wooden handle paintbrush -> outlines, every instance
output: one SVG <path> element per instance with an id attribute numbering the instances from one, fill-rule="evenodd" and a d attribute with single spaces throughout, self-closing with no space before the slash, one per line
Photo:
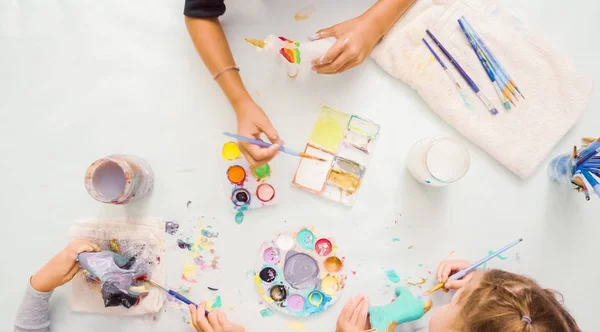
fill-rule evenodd
<path id="1" fill-rule="evenodd" d="M 521 238 L 514 242 L 513 242 L 499 250 L 480 260 L 476 262 L 469 267 L 465 269 L 459 271 L 448 278 L 449 281 L 457 280 L 462 278 L 474 270 L 478 267 L 495 257 L 506 251 L 517 244 L 524 240 Z M 445 282 L 440 282 L 433 287 L 429 290 L 423 293 L 422 296 L 428 295 L 444 287 Z"/>
<path id="2" fill-rule="evenodd" d="M 238 140 L 242 141 L 263 147 L 269 147 L 273 144 L 259 140 L 250 138 L 234 134 L 226 132 L 222 133 L 226 136 L 234 138 Z M 304 158 L 316 160 L 324 162 L 327 160 L 315 156 L 309 155 L 303 152 L 298 152 L 287 147 L 281 146 L 278 150 L 287 154 Z"/>

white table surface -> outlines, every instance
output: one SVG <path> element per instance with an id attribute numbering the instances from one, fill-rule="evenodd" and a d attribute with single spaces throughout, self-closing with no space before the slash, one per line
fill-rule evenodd
<path id="1" fill-rule="evenodd" d="M 416 183 L 405 170 L 405 156 L 414 141 L 438 133 L 462 137 L 435 115 L 408 86 L 391 78 L 369 59 L 358 69 L 336 77 L 323 77 L 304 82 L 289 81 L 281 73 L 263 72 L 265 60 L 243 41 L 243 37 L 262 38 L 272 32 L 300 40 L 312 32 L 362 13 L 373 1 L 320 1 L 315 15 L 306 21 L 294 22 L 293 15 L 304 2 L 232 0 L 223 22 L 246 85 L 290 146 L 301 147 L 308 137 L 320 103 L 366 116 L 383 125 L 380 141 L 355 206 L 350 210 L 288 186 L 280 192 L 286 198 L 279 206 L 250 213 L 241 226 L 234 223 L 225 199 L 216 198 L 222 193 L 221 168 L 218 161 L 222 130 L 235 131 L 235 116 L 194 50 L 182 20 L 183 1 L 4 0 L 0 2 L 0 175 L 3 228 L 0 246 L 2 253 L 0 331 L 11 330 L 18 305 L 30 275 L 68 243 L 67 231 L 76 219 L 148 215 L 176 221 L 188 226 L 201 216 L 221 233 L 216 243 L 220 258 L 223 302 L 230 317 L 246 325 L 249 331 L 285 331 L 290 318 L 280 315 L 262 319 L 258 299 L 246 271 L 252 268 L 257 247 L 275 231 L 294 231 L 307 224 L 336 238 L 346 257 L 347 267 L 358 272 L 349 278 L 342 302 L 358 292 L 371 296 L 376 305 L 392 299 L 382 268 L 397 270 L 401 278 L 418 275 L 417 263 L 434 268 L 454 249 L 456 258 L 476 259 L 521 236 L 526 240 L 507 254 L 507 261 L 495 260 L 489 266 L 532 276 L 544 286 L 559 290 L 584 332 L 600 330 L 594 307 L 598 302 L 600 271 L 597 262 L 600 206 L 597 198 L 590 202 L 549 182 L 545 170 L 549 157 L 532 177 L 521 181 L 473 144 L 467 142 L 472 158 L 470 171 L 463 180 L 445 189 L 426 188 Z M 600 8 L 599 1 L 509 0 L 504 5 L 570 57 L 591 77 L 600 77 L 600 48 L 597 42 Z M 155 192 L 148 200 L 127 207 L 97 204 L 84 190 L 83 175 L 89 163 L 101 157 L 120 152 L 138 154 L 150 162 L 156 174 Z M 52 299 L 53 331 L 187 331 L 181 312 L 168 306 L 156 321 L 75 314 L 68 309 L 69 286 L 58 289 Z M 582 136 L 598 136 L 600 90 L 594 89 L 588 108 L 579 122 L 553 150 L 552 155 L 569 151 Z M 332 331 L 342 305 L 336 305 L 328 313 L 302 321 L 308 331 Z M 167 255 L 169 283 L 178 286 L 182 261 L 177 252 Z M 280 155 L 275 166 L 291 180 L 297 160 Z M 437 304 L 444 303 L 441 294 L 433 298 Z M 196 294 L 206 294 L 204 289 L 193 289 Z"/>

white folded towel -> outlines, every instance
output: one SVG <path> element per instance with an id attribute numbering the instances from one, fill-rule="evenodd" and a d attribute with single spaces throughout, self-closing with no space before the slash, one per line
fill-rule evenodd
<path id="1" fill-rule="evenodd" d="M 530 176 L 552 148 L 578 120 L 586 105 L 593 86 L 593 80 L 576 69 L 573 61 L 552 48 L 540 37 L 525 28 L 519 20 L 508 13 L 493 0 L 419 0 L 390 31 L 370 55 L 386 72 L 408 84 L 417 91 L 428 105 L 447 122 L 513 172 L 522 178 Z M 490 81 L 457 22 L 462 14 L 466 17 L 516 82 L 526 99 L 517 103 L 517 107 L 507 112 L 503 108 Z M 425 29 L 430 29 L 497 108 L 500 114 L 492 116 L 429 37 L 425 38 L 461 83 L 467 100 L 463 99 L 456 91 L 455 87 L 421 40 L 426 36 Z"/>

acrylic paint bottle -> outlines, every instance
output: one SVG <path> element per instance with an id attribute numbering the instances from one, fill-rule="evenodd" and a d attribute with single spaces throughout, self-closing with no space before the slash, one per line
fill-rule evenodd
<path id="1" fill-rule="evenodd" d="M 461 142 L 454 138 L 448 137 L 429 137 L 421 140 L 414 144 L 407 156 L 407 166 L 409 171 L 417 181 L 426 185 L 437 187 L 442 187 L 459 180 L 467 173 L 470 165 L 470 156 L 467 149 Z"/>
<path id="2" fill-rule="evenodd" d="M 313 41 L 300 42 L 289 40 L 283 37 L 278 37 L 274 35 L 270 35 L 263 40 L 246 39 L 246 41 L 257 47 L 258 51 L 266 53 L 276 59 L 276 61 L 286 68 L 288 77 L 301 79 L 307 77 L 311 72 L 312 64 L 312 60 L 320 58 L 326 54 L 329 49 L 333 44 L 332 40 L 324 39 Z"/>
<path id="3" fill-rule="evenodd" d="M 88 169 L 85 176 L 85 187 L 89 194 L 96 200 L 103 203 L 120 204 L 126 204 L 141 199 L 150 193 L 153 187 L 154 181 L 154 174 L 149 164 L 141 158 L 133 155 L 112 155 L 95 161 Z"/>

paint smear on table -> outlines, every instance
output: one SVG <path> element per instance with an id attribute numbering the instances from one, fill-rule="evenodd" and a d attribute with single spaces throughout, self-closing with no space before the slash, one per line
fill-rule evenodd
<path id="1" fill-rule="evenodd" d="M 217 296 L 214 301 L 206 305 L 212 309 L 218 309 L 222 307 L 222 300 L 220 296 Z"/>
<path id="2" fill-rule="evenodd" d="M 500 255 L 495 256 L 501 260 L 505 260 L 508 258 Z M 489 250 L 488 253 L 488 255 L 490 255 L 494 253 L 494 251 L 493 250 Z"/>
<path id="3" fill-rule="evenodd" d="M 291 322 L 286 326 L 290 329 L 300 331 L 304 330 L 305 328 L 304 324 L 300 322 Z"/>
<path id="4" fill-rule="evenodd" d="M 499 255 L 494 258 L 497 258 L 501 260 L 505 260 L 508 258 L 500 255 Z M 489 262 L 487 262 L 485 263 L 484 263 L 481 269 L 482 270 L 487 270 L 487 264 Z M 493 250 L 489 250 L 488 252 L 488 256 L 493 254 L 494 252 Z"/>
<path id="5" fill-rule="evenodd" d="M 386 271 L 385 272 L 387 277 L 391 282 L 396 283 L 400 282 L 400 278 L 397 274 L 395 270 L 388 270 Z"/>
<path id="6" fill-rule="evenodd" d="M 313 6 L 309 6 L 304 8 L 303 8 L 296 12 L 294 16 L 295 21 L 300 21 L 305 20 L 309 18 L 316 12 L 316 8 Z"/>
<path id="7" fill-rule="evenodd" d="M 177 222 L 171 221 L 166 221 L 165 224 L 165 232 L 168 234 L 172 235 L 176 234 L 178 229 L 179 229 L 179 225 Z"/>
<path id="8" fill-rule="evenodd" d="M 274 312 L 273 310 L 269 308 L 266 308 L 262 310 L 261 309 L 260 313 L 263 318 L 270 317 L 274 316 Z"/>
<path id="9" fill-rule="evenodd" d="M 392 237 L 392 242 L 400 242 L 400 239 L 396 237 L 394 237 L 393 239 Z"/>
<path id="10" fill-rule="evenodd" d="M 184 262 L 184 267 L 183 267 L 181 279 L 188 282 L 195 283 L 196 281 L 194 278 L 197 266 L 194 264 Z"/>
<path id="11" fill-rule="evenodd" d="M 218 238 L 219 233 L 209 225 L 205 226 L 203 218 L 198 218 L 198 225 L 193 230 L 185 231 L 179 230 L 180 236 L 186 239 L 177 239 L 177 244 L 179 248 L 186 249 L 187 253 L 181 274 L 181 279 L 186 282 L 191 283 L 196 283 L 201 271 L 210 270 L 219 270 L 219 257 L 216 253 L 214 239 Z"/>
<path id="12" fill-rule="evenodd" d="M 420 281 L 413 282 L 407 279 L 405 281 L 407 285 L 412 286 L 416 286 L 424 284 L 427 280 L 426 278 L 422 278 L 422 276 Z"/>

